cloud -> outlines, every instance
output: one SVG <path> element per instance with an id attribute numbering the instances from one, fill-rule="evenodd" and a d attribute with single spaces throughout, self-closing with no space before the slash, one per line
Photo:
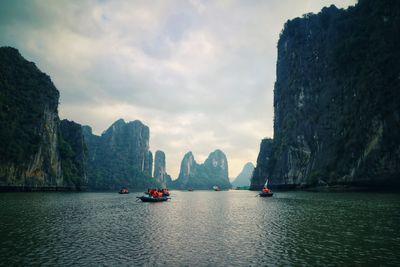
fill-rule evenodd
<path id="1" fill-rule="evenodd" d="M 168 170 L 175 178 L 178 174 L 181 160 L 186 151 L 193 151 L 197 161 L 202 162 L 210 152 L 218 148 L 222 149 L 228 156 L 230 177 L 236 176 L 248 160 L 255 163 L 261 138 L 273 136 L 273 87 L 275 79 L 276 45 L 285 21 L 309 12 L 317 12 L 324 6 L 335 4 L 342 8 L 355 4 L 355 0 L 329 0 L 217 1 L 198 0 L 184 1 L 99 1 L 91 0 L 74 2 L 70 1 L 17 1 L 5 0 L 0 2 L 0 45 L 15 46 L 28 59 L 35 62 L 41 70 L 49 74 L 61 94 L 60 116 L 85 124 L 91 125 L 96 133 L 101 133 L 114 121 L 120 118 L 127 120 L 141 119 L 151 129 L 150 145 L 153 151 L 160 149 L 166 152 Z"/>

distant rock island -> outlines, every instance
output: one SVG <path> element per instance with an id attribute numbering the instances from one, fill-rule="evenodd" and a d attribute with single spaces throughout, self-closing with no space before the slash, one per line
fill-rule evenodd
<path id="1" fill-rule="evenodd" d="M 81 190 L 86 189 L 87 181 L 85 166 L 85 149 L 81 125 L 66 120 L 60 121 L 58 114 L 59 93 L 53 84 L 49 76 L 40 71 L 35 64 L 24 59 L 16 49 L 8 47 L 0 47 L 0 54 L 0 183 L 1 190 Z"/>
<path id="2" fill-rule="evenodd" d="M 211 189 L 215 185 L 223 189 L 229 189 L 231 186 L 228 176 L 228 162 L 225 154 L 220 150 L 216 150 L 210 154 L 203 164 L 198 164 L 195 160 L 192 152 L 186 153 L 181 163 L 181 166 L 179 176 L 177 180 L 173 181 L 172 186 L 173 188 L 184 189 Z"/>
<path id="3" fill-rule="evenodd" d="M 278 43 L 277 75 L 274 93 L 274 138 L 263 140 L 251 184 L 252 189 L 260 189 L 268 176 L 271 186 L 292 188 L 325 185 L 345 185 L 375 187 L 387 187 L 400 186 L 400 73 L 399 4 L 392 1 L 380 1 L 364 0 L 346 10 L 338 9 L 334 6 L 324 9 L 318 14 L 310 14 L 289 21 L 285 24 Z"/>
<path id="4" fill-rule="evenodd" d="M 232 186 L 239 187 L 246 187 L 250 186 L 250 180 L 251 178 L 255 167 L 253 163 L 249 162 L 245 164 L 242 170 L 232 183 Z"/>
<path id="5" fill-rule="evenodd" d="M 154 167 L 154 172 L 153 176 L 156 180 L 163 188 L 167 188 L 167 185 L 171 184 L 172 180 L 170 176 L 170 175 L 167 174 L 166 169 L 166 157 L 164 152 L 159 150 L 155 152 Z"/>

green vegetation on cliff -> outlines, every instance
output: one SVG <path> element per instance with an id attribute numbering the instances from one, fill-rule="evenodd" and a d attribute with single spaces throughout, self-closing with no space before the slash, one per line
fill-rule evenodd
<path id="1" fill-rule="evenodd" d="M 89 186 L 90 190 L 116 190 L 123 186 L 129 187 L 131 190 L 138 189 L 143 189 L 153 187 L 159 187 L 160 185 L 155 179 L 151 177 L 152 163 L 152 155 L 149 149 L 149 128 L 139 121 L 125 123 L 122 119 L 117 121 L 112 125 L 100 136 L 94 135 L 90 127 L 84 125 L 84 133 L 86 142 L 88 147 L 88 171 L 87 171 Z"/>
<path id="2" fill-rule="evenodd" d="M 38 151 L 42 137 L 41 132 L 37 130 L 43 123 L 44 111 L 57 113 L 57 109 L 59 94 L 48 76 L 38 70 L 34 63 L 26 61 L 19 53 L 16 49 L 9 47 L 2 47 L 0 50 L 0 164 L 10 163 L 19 164 L 23 164 L 29 158 L 33 157 Z"/>
<path id="3" fill-rule="evenodd" d="M 62 170 L 63 177 L 66 185 L 71 187 L 75 186 L 79 190 L 86 189 L 87 185 L 86 168 L 87 153 L 87 148 L 84 139 L 83 133 L 82 126 L 72 121 L 64 120 L 60 121 L 59 143 L 60 155 Z"/>
<path id="4" fill-rule="evenodd" d="M 59 188 L 70 189 L 79 189 L 85 185 L 84 163 L 74 154 L 78 151 L 82 151 L 83 143 L 79 143 L 71 137 L 82 138 L 82 133 L 80 124 L 66 132 L 58 117 L 58 108 L 59 93 L 48 76 L 40 71 L 35 64 L 24 59 L 16 49 L 3 46 L 0 50 L 0 186 L 4 191 L 8 188 L 27 190 L 55 190 Z"/>
<path id="5" fill-rule="evenodd" d="M 192 152 L 186 153 L 181 163 L 180 173 L 178 179 L 172 182 L 171 187 L 181 189 L 187 189 L 191 188 L 196 189 L 211 189 L 215 185 L 223 189 L 227 189 L 231 188 L 228 176 L 228 162 L 226 157 L 224 153 L 220 150 L 216 150 L 211 153 L 203 164 L 198 164 L 195 160 Z"/>
<path id="6" fill-rule="evenodd" d="M 378 1 L 364 0 L 346 10 L 340 10 L 333 6 L 323 9 L 318 15 L 310 14 L 287 22 L 279 40 L 278 47 L 277 77 L 274 94 L 274 106 L 275 110 L 273 151 L 269 163 L 256 167 L 263 173 L 269 176 L 272 184 L 279 185 L 297 185 L 340 184 L 387 186 L 399 185 L 400 165 L 400 67 L 400 34 L 400 2 L 392 0 Z M 258 186 L 262 183 L 254 182 Z"/>

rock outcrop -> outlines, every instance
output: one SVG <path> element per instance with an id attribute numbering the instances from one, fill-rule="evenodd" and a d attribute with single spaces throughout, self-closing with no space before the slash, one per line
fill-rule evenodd
<path id="1" fill-rule="evenodd" d="M 123 186 L 127 186 L 131 189 L 139 189 L 156 186 L 155 180 L 151 178 L 152 168 L 152 154 L 149 150 L 149 141 L 150 133 L 148 127 L 138 120 L 127 123 L 121 119 L 114 123 L 100 136 L 94 135 L 90 127 L 86 126 L 84 128 L 85 139 L 88 147 L 88 172 L 89 188 L 92 190 L 115 190 Z"/>
<path id="2" fill-rule="evenodd" d="M 178 179 L 174 182 L 173 186 L 180 189 L 187 189 L 191 188 L 196 189 L 211 189 L 214 185 L 218 186 L 222 189 L 227 189 L 231 187 L 228 176 L 228 164 L 227 159 L 224 153 L 220 150 L 216 150 L 211 153 L 203 164 L 198 164 L 195 160 L 192 152 L 188 152 L 184 157 L 181 163 L 180 173 Z"/>
<path id="3" fill-rule="evenodd" d="M 262 188 L 263 188 L 267 178 L 270 177 L 270 172 L 272 169 L 272 163 L 271 161 L 273 149 L 273 140 L 269 138 L 265 138 L 267 139 L 263 139 L 260 145 L 260 151 L 257 160 L 257 164 L 254 170 L 253 174 L 251 178 L 251 182 L 250 189 L 255 190 Z"/>
<path id="4" fill-rule="evenodd" d="M 286 23 L 278 44 L 277 78 L 274 93 L 274 107 L 275 111 L 273 151 L 269 160 L 262 157 L 258 163 L 252 183 L 254 189 L 261 186 L 263 180 L 269 177 L 271 186 L 311 186 L 325 184 L 333 185 L 378 186 L 400 186 L 400 64 L 400 37 L 400 2 L 364 0 L 346 10 L 340 10 L 333 6 L 324 9 L 318 14 L 309 14 Z"/>
<path id="5" fill-rule="evenodd" d="M 62 120 L 60 124 L 59 144 L 62 172 L 65 184 L 69 187 L 74 188 L 77 190 L 85 190 L 88 182 L 86 172 L 87 152 L 87 148 L 84 139 L 83 130 L 81 125 L 72 121 Z"/>
<path id="6" fill-rule="evenodd" d="M 250 186 L 250 180 L 253 174 L 254 168 L 255 168 L 253 164 L 254 163 L 249 162 L 245 164 L 242 170 L 232 183 L 232 186 L 241 187 L 246 187 Z"/>
<path id="7" fill-rule="evenodd" d="M 155 155 L 154 164 L 154 174 L 153 176 L 160 185 L 164 188 L 165 188 L 170 184 L 172 180 L 170 176 L 170 175 L 167 174 L 166 169 L 166 157 L 164 152 L 162 151 L 156 151 Z"/>
<path id="8" fill-rule="evenodd" d="M 80 132 L 79 126 L 69 130 L 61 141 L 63 125 L 58 118 L 58 110 L 59 93 L 48 76 L 40 71 L 35 64 L 24 59 L 16 49 L 3 46 L 0 50 L 0 187 L 4 190 L 70 190 L 79 189 L 85 185 L 85 175 L 83 171 L 82 162 L 77 163 L 78 157 L 69 153 L 68 161 L 65 154 L 60 155 L 60 146 L 64 148 L 77 149 L 79 145 L 68 137 L 79 136 Z M 71 170 L 75 168 L 81 170 L 76 172 Z M 69 164 L 63 164 L 67 160 Z"/>

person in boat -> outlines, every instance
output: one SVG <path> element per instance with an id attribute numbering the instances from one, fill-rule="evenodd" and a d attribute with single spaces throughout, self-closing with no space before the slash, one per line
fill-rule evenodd
<path id="1" fill-rule="evenodd" d="M 169 193 L 168 189 L 162 189 L 162 191 L 163 195 L 168 196 L 169 194 Z"/>
<path id="2" fill-rule="evenodd" d="M 152 196 L 157 193 L 157 190 L 155 189 L 151 189 L 149 193 L 150 193 L 149 196 Z"/>
<path id="3" fill-rule="evenodd" d="M 262 190 L 263 193 L 271 193 L 271 190 L 268 188 L 264 187 Z"/>

